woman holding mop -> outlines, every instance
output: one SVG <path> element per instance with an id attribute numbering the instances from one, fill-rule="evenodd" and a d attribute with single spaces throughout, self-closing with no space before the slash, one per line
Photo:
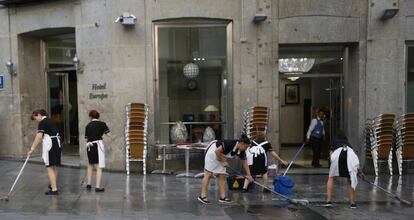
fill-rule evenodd
<path id="1" fill-rule="evenodd" d="M 209 204 L 210 202 L 207 198 L 207 193 L 208 187 L 210 180 L 213 175 L 218 175 L 219 192 L 220 196 L 219 202 L 229 204 L 233 202 L 230 199 L 226 197 L 225 189 L 226 175 L 227 177 L 226 169 L 229 165 L 226 158 L 233 158 L 237 155 L 242 161 L 243 167 L 247 175 L 248 181 L 253 181 L 250 171 L 247 164 L 246 159 L 245 151 L 250 144 L 250 140 L 246 136 L 242 136 L 239 140 L 215 140 L 210 143 L 206 151 L 204 168 L 205 170 L 201 188 L 201 194 L 198 198 L 199 201 L 204 204 Z"/>
<path id="2" fill-rule="evenodd" d="M 267 171 L 268 165 L 268 158 L 267 154 L 269 151 L 274 159 L 280 162 L 287 167 L 288 162 L 280 158 L 278 154 L 274 152 L 271 145 L 265 138 L 265 132 L 259 131 L 255 140 L 251 142 L 251 146 L 246 150 L 247 160 L 251 174 L 258 178 L 262 178 L 264 185 L 267 185 L 268 179 Z M 246 178 L 243 188 L 243 192 L 248 192 L 249 181 Z M 264 192 L 268 192 L 265 189 Z"/>
<path id="3" fill-rule="evenodd" d="M 102 169 L 105 168 L 105 150 L 103 140 L 103 135 L 110 137 L 109 129 L 105 122 L 99 121 L 100 114 L 96 110 L 92 110 L 88 113 L 91 120 L 87 125 L 85 129 L 85 137 L 87 141 L 87 154 L 89 163 L 87 170 L 87 185 L 86 187 L 89 191 L 92 187 L 91 186 L 93 169 L 96 168 L 96 185 L 95 192 L 104 192 L 105 190 L 101 185 Z"/>
<path id="4" fill-rule="evenodd" d="M 58 195 L 57 183 L 57 170 L 56 166 L 59 166 L 61 162 L 61 144 L 58 127 L 55 122 L 48 118 L 45 110 L 41 109 L 35 110 L 32 114 L 31 119 L 37 122 L 38 126 L 37 133 L 29 151 L 28 156 L 32 154 L 40 142 L 42 142 L 42 158 L 47 168 L 48 175 L 50 184 L 49 186 L 49 190 L 44 193 L 47 195 Z"/>
<path id="5" fill-rule="evenodd" d="M 350 199 L 350 208 L 353 209 L 357 207 L 355 201 L 356 197 L 355 190 L 358 182 L 357 177 L 363 175 L 359 167 L 359 160 L 348 141 L 346 135 L 340 130 L 331 145 L 330 152 L 330 166 L 329 177 L 327 183 L 327 198 L 326 207 L 332 207 L 332 198 L 334 182 L 336 176 L 347 178 L 348 182 L 348 188 Z"/>

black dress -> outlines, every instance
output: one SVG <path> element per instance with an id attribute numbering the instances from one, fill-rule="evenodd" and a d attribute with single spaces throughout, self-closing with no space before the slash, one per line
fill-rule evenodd
<path id="1" fill-rule="evenodd" d="M 347 151 L 342 149 L 340 154 L 339 157 L 338 162 L 339 176 L 342 177 L 350 178 L 349 172 L 347 164 Z M 334 151 L 339 148 L 342 148 L 344 145 L 352 148 L 349 143 L 345 140 L 344 140 L 337 139 L 333 141 L 331 145 L 331 150 Z"/>
<path id="2" fill-rule="evenodd" d="M 105 122 L 99 121 L 95 119 L 88 123 L 88 124 L 85 129 L 85 138 L 86 138 L 89 145 L 87 145 L 87 152 L 88 160 L 89 164 L 99 164 L 99 159 L 98 146 L 99 148 L 97 141 L 101 141 L 103 135 L 110 132 L 109 128 L 108 127 Z"/>
<path id="3" fill-rule="evenodd" d="M 51 142 L 51 146 L 47 154 L 47 157 L 43 159 L 47 167 L 52 166 L 57 166 L 61 165 L 61 144 L 59 134 L 59 130 L 57 125 L 54 121 L 49 118 L 45 117 L 44 116 L 42 120 L 38 125 L 38 131 L 36 132 L 44 134 L 43 135 L 43 141 L 46 141 L 45 138 L 50 138 Z"/>
<path id="4" fill-rule="evenodd" d="M 272 150 L 271 144 L 267 141 L 262 141 L 254 140 L 248 150 L 249 157 L 252 157 L 252 164 L 249 164 L 249 168 L 252 175 L 262 175 L 267 173 L 268 165 L 268 163 L 267 152 Z"/>

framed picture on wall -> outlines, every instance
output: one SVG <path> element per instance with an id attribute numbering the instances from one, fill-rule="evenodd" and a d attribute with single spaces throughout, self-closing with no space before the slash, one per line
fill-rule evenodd
<path id="1" fill-rule="evenodd" d="M 300 99 L 300 95 L 299 84 L 286 84 L 285 87 L 285 104 L 299 104 Z"/>

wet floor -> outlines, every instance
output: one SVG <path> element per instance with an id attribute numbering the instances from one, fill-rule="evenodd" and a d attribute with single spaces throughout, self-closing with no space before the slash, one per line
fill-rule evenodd
<path id="1" fill-rule="evenodd" d="M 215 181 L 211 181 L 209 198 L 214 203 L 210 205 L 202 205 L 196 199 L 199 193 L 201 179 L 190 178 L 177 178 L 173 176 L 151 175 L 144 176 L 135 174 L 128 177 L 123 173 L 104 173 L 103 182 L 106 192 L 102 193 L 89 192 L 80 187 L 80 183 L 85 174 L 84 170 L 69 168 L 59 168 L 59 186 L 62 193 L 58 196 L 47 196 L 43 194 L 48 184 L 45 169 L 42 165 L 28 163 L 26 168 L 9 202 L 0 201 L 0 219 L 120 219 L 277 219 L 348 219 L 414 219 L 414 208 L 402 205 L 380 191 L 363 182 L 359 184 L 357 194 L 357 209 L 350 209 L 344 180 L 339 180 L 336 185 L 333 208 L 327 208 L 319 206 L 325 199 L 326 175 L 296 175 L 292 177 L 296 182 L 294 197 L 308 199 L 311 204 L 306 207 L 292 205 L 271 194 L 263 194 L 256 188 L 254 192 L 244 194 L 237 191 L 229 191 L 229 195 L 234 201 L 234 205 L 220 205 L 217 201 L 217 186 Z M 392 191 L 402 195 L 404 199 L 413 200 L 414 196 L 413 191 L 414 175 L 401 177 L 403 178 L 383 176 L 377 179 L 378 184 Z M 0 160 L 0 193 L 6 194 L 19 170 L 22 162 Z"/>

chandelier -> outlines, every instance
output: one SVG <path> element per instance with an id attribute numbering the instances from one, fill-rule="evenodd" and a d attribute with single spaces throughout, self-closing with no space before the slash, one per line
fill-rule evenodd
<path id="1" fill-rule="evenodd" d="M 199 74 L 199 68 L 197 64 L 193 63 L 189 63 L 185 65 L 183 69 L 183 73 L 185 77 L 189 79 L 193 79 L 197 77 Z"/>
<path id="2" fill-rule="evenodd" d="M 299 75 L 308 72 L 313 66 L 315 62 L 315 59 L 311 58 L 286 58 L 284 59 L 279 59 L 279 72 L 280 72 L 286 75 Z"/>

